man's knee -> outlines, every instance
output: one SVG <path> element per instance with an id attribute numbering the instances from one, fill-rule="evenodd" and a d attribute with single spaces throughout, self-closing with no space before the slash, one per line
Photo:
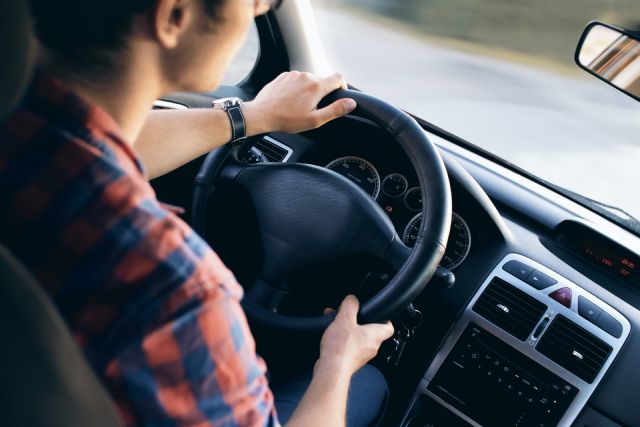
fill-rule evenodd
<path id="1" fill-rule="evenodd" d="M 366 365 L 353 375 L 351 382 L 347 407 L 347 427 L 364 427 L 375 426 L 380 423 L 385 412 L 389 396 L 388 384 L 382 373 L 376 368 L 370 365 Z"/>
<path id="2" fill-rule="evenodd" d="M 379 425 L 384 415 L 387 405 L 389 392 L 386 380 L 378 369 L 370 365 L 366 365 L 353 375 L 351 380 L 347 405 L 347 427 L 367 427 Z M 289 420 L 311 380 L 311 373 L 289 379 L 283 383 L 273 384 L 277 410 L 280 420 L 284 424 Z"/>

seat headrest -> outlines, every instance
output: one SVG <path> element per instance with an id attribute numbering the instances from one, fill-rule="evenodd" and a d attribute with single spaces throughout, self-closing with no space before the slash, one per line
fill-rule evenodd
<path id="1" fill-rule="evenodd" d="M 0 0 L 0 122 L 21 98 L 23 92 L 31 76 L 35 45 L 32 33 L 28 2 L 24 0 Z"/>

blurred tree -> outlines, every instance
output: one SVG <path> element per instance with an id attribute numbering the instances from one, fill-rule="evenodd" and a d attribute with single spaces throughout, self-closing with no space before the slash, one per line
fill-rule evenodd
<path id="1" fill-rule="evenodd" d="M 587 23 L 593 20 L 603 20 L 610 23 L 628 27 L 637 27 L 640 20 L 640 2 L 635 0 L 438 0 L 339 0 L 344 3 L 348 3 L 382 15 L 400 20 L 413 26 L 427 34 L 456 39 L 541 57 L 564 63 L 572 61 L 573 52 L 580 34 Z"/>

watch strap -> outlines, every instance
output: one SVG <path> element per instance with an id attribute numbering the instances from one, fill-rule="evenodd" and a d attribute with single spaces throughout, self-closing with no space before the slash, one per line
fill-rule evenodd
<path id="1" fill-rule="evenodd" d="M 232 134 L 231 143 L 234 143 L 245 138 L 246 136 L 246 124 L 243 113 L 241 107 L 239 103 L 236 103 L 225 108 L 230 120 Z"/>

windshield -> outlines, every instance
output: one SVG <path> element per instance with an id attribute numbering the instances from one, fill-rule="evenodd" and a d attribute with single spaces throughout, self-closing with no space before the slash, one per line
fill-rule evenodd
<path id="1" fill-rule="evenodd" d="M 330 61 L 356 87 L 381 97 L 434 124 L 441 127 L 547 181 L 585 197 L 621 209 L 640 219 L 640 195 L 635 187 L 640 180 L 640 104 L 579 69 L 573 62 L 574 51 L 582 31 L 590 20 L 601 20 L 632 29 L 640 27 L 640 2 L 635 0 L 335 0 L 315 0 L 314 5 L 321 35 Z"/>

